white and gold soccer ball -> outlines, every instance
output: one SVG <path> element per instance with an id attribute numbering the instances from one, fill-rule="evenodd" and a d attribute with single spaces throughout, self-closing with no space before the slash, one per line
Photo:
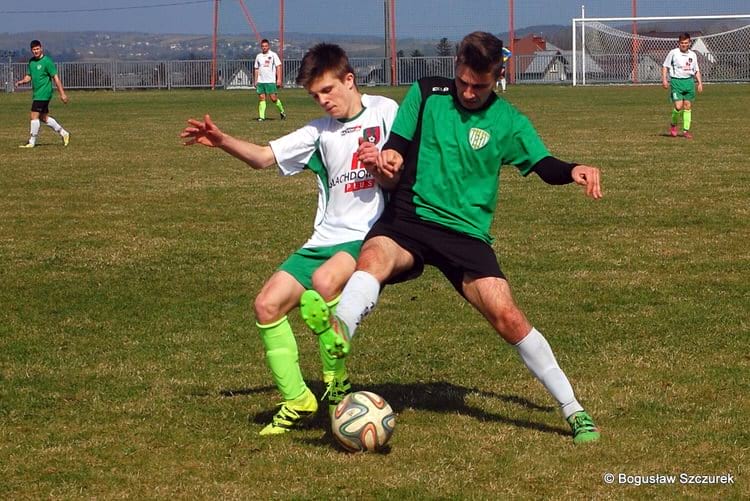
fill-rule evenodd
<path id="1" fill-rule="evenodd" d="M 390 405 L 380 396 L 374 393 L 366 391 L 359 391 L 348 394 L 336 407 L 331 417 L 331 424 L 334 437 L 343 448 L 350 452 L 365 451 L 376 451 L 382 448 L 391 438 L 395 425 L 395 415 Z"/>

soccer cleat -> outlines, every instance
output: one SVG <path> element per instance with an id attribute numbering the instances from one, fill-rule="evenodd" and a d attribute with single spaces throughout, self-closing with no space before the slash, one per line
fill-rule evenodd
<path id="1" fill-rule="evenodd" d="M 673 137 L 677 137 L 678 134 L 676 125 L 672 124 L 670 127 L 670 136 Z"/>
<path id="2" fill-rule="evenodd" d="M 280 119 L 282 120 L 286 120 L 287 116 L 286 115 L 284 112 L 280 112 Z"/>
<path id="3" fill-rule="evenodd" d="M 28 142 L 30 143 L 28 143 L 23 145 L 19 145 L 19 148 L 34 148 L 36 144 Z"/>
<path id="4" fill-rule="evenodd" d="M 313 290 L 307 290 L 302 295 L 300 301 L 300 310 L 302 318 L 308 326 L 321 340 L 327 352 L 334 358 L 343 358 L 347 356 L 350 350 L 350 341 L 345 325 L 337 320 L 335 316 L 331 315 L 326 302 L 318 292 Z"/>
<path id="5" fill-rule="evenodd" d="M 333 414 L 336 407 L 351 390 L 351 384 L 345 371 L 339 374 L 324 372 L 323 377 L 323 381 L 326 386 L 326 390 L 321 399 L 322 400 L 327 397 L 328 401 L 328 405 L 329 415 Z"/>
<path id="6" fill-rule="evenodd" d="M 299 428 L 314 416 L 318 408 L 317 400 L 312 392 L 307 388 L 302 396 L 294 400 L 285 401 L 281 403 L 279 411 L 275 414 L 271 423 L 270 423 L 259 432 L 260 435 L 277 435 L 286 433 L 295 428 Z"/>
<path id="7" fill-rule="evenodd" d="M 599 440 L 600 436 L 599 430 L 594 423 L 590 415 L 584 411 L 579 411 L 569 417 L 567 420 L 571 427 L 573 435 L 573 440 L 575 444 L 579 444 L 591 442 Z"/>
<path id="8" fill-rule="evenodd" d="M 261 122 L 265 121 L 265 118 L 257 118 L 258 123 L 259 122 Z"/>
<path id="9" fill-rule="evenodd" d="M 685 130 L 682 135 L 683 135 L 684 138 L 689 139 L 693 139 L 693 136 L 689 131 Z"/>
<path id="10" fill-rule="evenodd" d="M 63 144 L 64 146 L 68 146 L 70 139 L 70 134 L 67 132 L 65 132 L 65 133 L 60 136 L 62 136 Z"/>

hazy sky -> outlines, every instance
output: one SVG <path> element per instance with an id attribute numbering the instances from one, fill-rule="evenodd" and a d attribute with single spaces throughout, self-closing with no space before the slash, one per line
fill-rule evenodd
<path id="1" fill-rule="evenodd" d="M 208 34 L 212 32 L 213 0 L 0 0 L 0 32 L 83 31 L 135 31 L 153 33 L 185 33 Z M 454 39 L 476 29 L 498 32 L 508 31 L 508 0 L 396 0 L 396 31 L 399 38 L 414 36 L 433 38 L 445 36 Z M 285 0 L 285 28 L 287 32 L 361 34 L 382 36 L 384 20 L 384 0 Z M 515 28 L 544 24 L 569 24 L 572 17 L 580 17 L 582 4 L 586 6 L 586 17 L 622 17 L 631 15 L 632 0 L 515 0 Z M 641 16 L 732 14 L 750 14 L 750 0 L 725 0 L 710 2 L 703 0 L 637 0 L 637 14 Z M 260 33 L 275 31 L 279 28 L 279 0 L 244 0 L 249 12 Z M 252 33 L 238 0 L 220 0 L 220 33 Z"/>

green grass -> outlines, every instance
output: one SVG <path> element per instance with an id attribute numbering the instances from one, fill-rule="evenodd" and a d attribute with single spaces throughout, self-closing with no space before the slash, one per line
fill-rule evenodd
<path id="1" fill-rule="evenodd" d="M 694 141 L 665 137 L 670 108 L 663 89 L 655 87 L 510 87 L 506 96 L 531 117 L 551 150 L 561 158 L 602 167 L 605 199 L 588 201 L 576 186 L 550 187 L 533 175 L 524 180 L 511 167 L 504 172 L 495 224 L 496 248 L 521 308 L 548 338 L 581 399 L 603 430 L 601 443 L 575 448 L 551 399 L 480 316 L 458 298 L 446 281 L 431 269 L 419 280 L 387 288 L 377 309 L 359 331 L 349 368 L 356 387 L 382 393 L 399 415 L 389 453 L 346 455 L 332 444 L 322 417 L 309 429 L 270 439 L 256 435 L 278 402 L 254 324 L 251 300 L 277 265 L 309 236 L 315 206 L 315 183 L 309 173 L 286 179 L 271 171 L 256 172 L 217 150 L 181 147 L 178 136 L 187 118 L 209 113 L 225 131 L 261 143 L 322 114 L 302 90 L 281 91 L 290 119 L 256 123 L 255 96 L 245 91 L 72 92 L 69 106 L 53 100 L 52 113 L 72 134 L 68 149 L 45 127 L 37 149 L 18 150 L 28 135 L 29 93 L 0 94 L 0 486 L 0 499 L 81 498 L 329 499 L 334 497 L 477 499 L 540 498 L 748 498 L 750 494 L 750 376 L 749 148 L 749 85 L 708 85 L 694 107 Z M 604 473 L 637 475 L 733 473 L 734 485 L 606 485 Z M 293 312 L 303 370 L 315 393 L 322 394 L 316 343 Z M 400 99 L 406 89 L 371 89 Z"/>

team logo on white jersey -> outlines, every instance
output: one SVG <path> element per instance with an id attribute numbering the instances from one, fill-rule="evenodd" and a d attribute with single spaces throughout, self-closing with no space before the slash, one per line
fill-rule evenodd
<path id="1" fill-rule="evenodd" d="M 369 142 L 374 144 L 378 144 L 380 140 L 381 135 L 379 125 L 374 127 L 369 127 L 364 129 L 363 134 L 364 138 Z"/>
<path id="2" fill-rule="evenodd" d="M 473 150 L 478 150 L 482 148 L 489 142 L 490 136 L 489 132 L 481 129 L 475 128 L 471 128 L 469 132 L 469 142 Z"/>

